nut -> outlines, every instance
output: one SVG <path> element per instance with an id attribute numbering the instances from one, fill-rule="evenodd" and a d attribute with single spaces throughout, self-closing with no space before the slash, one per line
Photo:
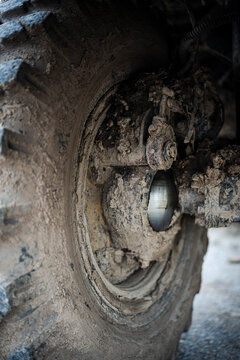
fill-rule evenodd
<path id="1" fill-rule="evenodd" d="M 167 141 L 164 146 L 163 150 L 164 154 L 163 155 L 168 158 L 171 158 L 175 160 L 177 156 L 177 147 L 176 143 L 177 142 Z"/>
<path id="2" fill-rule="evenodd" d="M 175 135 L 172 126 L 163 121 L 158 124 L 156 133 L 149 131 L 150 135 L 147 141 L 146 150 L 146 156 L 148 164 L 153 170 L 168 170 L 172 165 L 173 161 L 175 161 L 177 156 L 177 145 L 175 139 Z M 154 125 L 150 125 L 149 130 L 153 126 Z"/>
<path id="3" fill-rule="evenodd" d="M 142 269 L 146 269 L 150 264 L 150 261 L 148 260 L 140 260 L 140 265 Z"/>
<path id="4" fill-rule="evenodd" d="M 115 251 L 114 255 L 114 259 L 115 263 L 120 264 L 122 263 L 124 255 L 124 252 L 120 249 L 119 249 Z"/>

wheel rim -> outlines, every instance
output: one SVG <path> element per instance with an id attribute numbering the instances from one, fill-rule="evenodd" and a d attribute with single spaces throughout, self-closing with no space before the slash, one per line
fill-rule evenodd
<path id="1" fill-rule="evenodd" d="M 170 250 L 162 263 L 153 262 L 145 269 L 137 268 L 122 282 L 115 284 L 109 280 L 97 260 L 96 253 L 96 248 L 91 237 L 91 228 L 99 228 L 99 223 L 103 227 L 107 225 L 101 223 L 105 220 L 97 214 L 93 215 L 93 209 L 87 209 L 87 205 L 90 201 L 94 193 L 91 189 L 92 184 L 89 185 L 89 167 L 92 149 L 99 130 L 105 119 L 108 110 L 119 87 L 115 86 L 106 93 L 98 103 L 90 115 L 87 122 L 80 146 L 78 169 L 76 180 L 76 191 L 78 199 L 75 210 L 75 215 L 78 238 L 78 247 L 79 247 L 84 271 L 89 281 L 90 287 L 102 308 L 109 313 L 109 309 L 119 316 L 124 315 L 134 315 L 142 313 L 148 310 L 156 301 L 160 299 L 166 289 L 160 283 L 161 276 L 165 276 L 167 268 L 169 281 L 174 278 L 177 265 L 176 256 L 180 254 L 183 248 L 183 242 L 179 243 L 175 249 Z M 174 239 L 181 228 L 179 217 L 178 220 L 174 219 L 175 225 L 170 231 Z M 101 188 L 97 195 L 98 201 L 96 208 L 100 211 L 102 191 Z M 108 232 L 107 236 L 109 241 L 110 236 Z M 177 252 L 173 257 L 173 251 Z M 87 198 L 86 194 L 91 194 Z M 171 265 L 168 270 L 169 262 Z M 175 261 L 171 261 L 174 257 Z"/>

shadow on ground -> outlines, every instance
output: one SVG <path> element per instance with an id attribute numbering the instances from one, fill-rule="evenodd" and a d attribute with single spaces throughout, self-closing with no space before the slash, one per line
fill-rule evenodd
<path id="1" fill-rule="evenodd" d="M 205 359 L 240 360 L 240 224 L 234 224 L 229 228 L 209 229 L 209 246 L 208 251 L 205 257 L 202 274 L 202 284 L 200 292 L 196 297 L 194 301 L 192 324 L 188 332 L 182 335 L 177 355 L 176 360 L 185 360 L 194 359 L 198 360 Z"/>

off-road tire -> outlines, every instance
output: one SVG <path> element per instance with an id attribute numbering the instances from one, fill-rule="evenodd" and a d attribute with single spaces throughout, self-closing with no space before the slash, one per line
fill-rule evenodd
<path id="1" fill-rule="evenodd" d="M 78 201 L 75 191 L 76 172 L 81 160 L 79 150 L 86 121 L 98 100 L 115 84 L 142 70 L 150 70 L 167 65 L 168 55 L 162 18 L 155 19 L 142 7 L 127 1 L 68 1 L 8 0 L 0 4 L 0 45 L 1 49 L 0 66 L 0 177 L 1 181 L 0 198 L 0 359 L 7 359 L 145 359 L 173 359 L 180 336 L 189 323 L 193 298 L 199 289 L 202 259 L 206 249 L 206 231 L 194 224 L 191 218 L 182 219 L 182 228 L 176 241 L 183 244 L 174 278 L 170 284 L 165 284 L 164 295 L 146 312 L 133 316 L 122 315 L 100 304 L 91 288 L 91 280 L 86 274 L 79 249 L 80 240 L 75 226 L 74 208 Z"/>

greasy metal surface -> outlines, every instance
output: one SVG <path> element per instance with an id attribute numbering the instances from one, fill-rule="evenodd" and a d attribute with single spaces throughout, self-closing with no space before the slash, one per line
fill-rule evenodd
<path id="1" fill-rule="evenodd" d="M 155 231 L 164 231 L 169 227 L 174 211 L 177 207 L 178 200 L 177 196 L 177 192 L 175 186 L 173 178 L 165 172 L 158 172 L 155 177 L 151 185 L 149 201 L 148 208 L 148 218 L 150 223 L 152 227 Z"/>
<path id="2" fill-rule="evenodd" d="M 166 170 L 170 169 L 173 163 L 177 157 L 177 145 L 175 135 L 173 128 L 170 124 L 169 119 L 169 109 L 172 109 L 169 105 L 174 103 L 174 94 L 173 90 L 163 86 L 161 90 L 161 94 L 152 88 L 150 91 L 150 98 L 153 102 L 155 107 L 155 112 L 159 111 L 158 115 L 153 117 L 152 123 L 148 129 L 149 135 L 146 146 L 146 155 L 147 161 L 150 167 L 154 170 Z M 160 97 L 157 100 L 156 94 Z M 159 110 L 156 109 L 159 107 Z"/>

